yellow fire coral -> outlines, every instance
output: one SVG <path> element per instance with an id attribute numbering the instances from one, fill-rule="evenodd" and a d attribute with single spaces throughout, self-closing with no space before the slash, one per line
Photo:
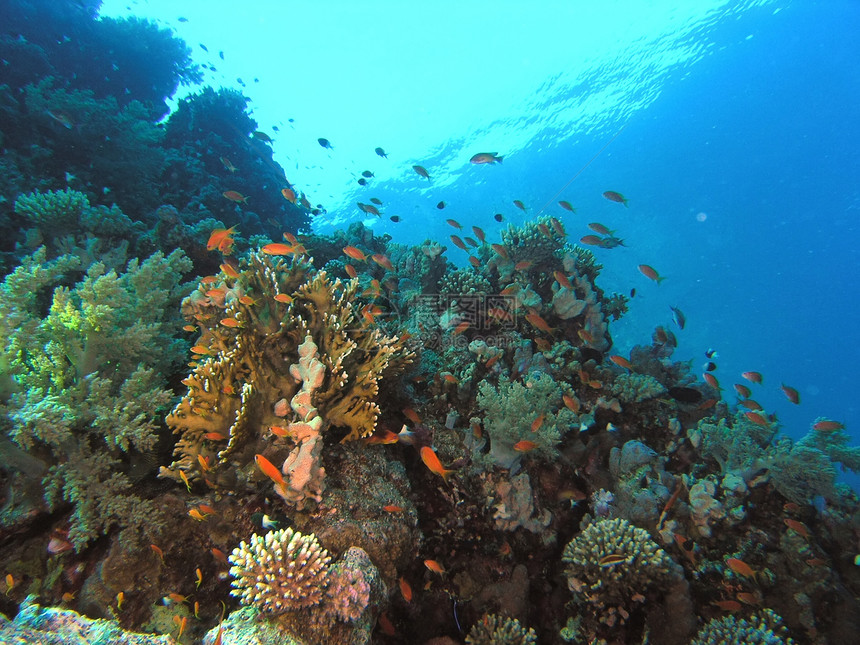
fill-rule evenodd
<path id="1" fill-rule="evenodd" d="M 263 454 L 274 463 L 282 464 L 288 479 L 287 501 L 301 506 L 318 499 L 322 490 L 321 433 L 342 429 L 343 440 L 358 439 L 372 434 L 380 410 L 376 401 L 381 378 L 400 372 L 414 357 L 402 337 L 387 335 L 370 316 L 362 316 L 356 303 L 358 282 L 331 281 L 324 271 L 314 272 L 312 265 L 299 259 L 286 260 L 252 253 L 239 271 L 233 269 L 203 284 L 183 302 L 183 315 L 202 332 L 192 350 L 196 357 L 192 372 L 183 382 L 190 389 L 166 420 L 180 437 L 174 452 L 176 460 L 160 474 L 169 478 L 205 479 L 211 486 L 235 489 L 260 476 L 254 465 L 254 454 Z"/>

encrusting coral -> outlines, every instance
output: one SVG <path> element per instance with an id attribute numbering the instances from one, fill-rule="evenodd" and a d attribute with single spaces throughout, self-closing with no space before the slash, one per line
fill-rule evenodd
<path id="1" fill-rule="evenodd" d="M 566 571 L 569 589 L 574 592 L 576 602 L 596 613 L 600 621 L 612 626 L 627 619 L 637 603 L 644 603 L 646 591 L 656 586 L 666 588 L 683 579 L 683 569 L 652 540 L 648 532 L 631 524 L 622 518 L 599 520 L 589 525 L 565 547 L 562 558 L 569 565 Z"/>
<path id="2" fill-rule="evenodd" d="M 192 351 L 199 357 L 192 373 L 183 381 L 190 389 L 166 420 L 179 435 L 173 464 L 161 470 L 161 475 L 179 480 L 181 471 L 190 480 L 205 478 L 211 485 L 236 489 L 241 480 L 258 477 L 253 465 L 254 454 L 265 454 L 270 461 L 282 464 L 289 486 L 275 488 L 287 501 L 302 507 L 319 500 L 322 489 L 321 435 L 339 427 L 343 441 L 367 437 L 374 431 L 379 410 L 376 400 L 381 379 L 400 372 L 414 359 L 405 338 L 387 335 L 370 315 L 356 307 L 358 280 L 332 282 L 323 270 L 313 274 L 311 265 L 299 259 L 286 260 L 253 253 L 233 278 L 222 274 L 217 283 L 203 285 L 182 303 L 186 319 L 200 327 L 201 335 Z"/>
<path id="3" fill-rule="evenodd" d="M 243 604 L 255 606 L 265 612 L 275 614 L 317 605 L 321 602 L 328 580 L 330 556 L 313 534 L 305 536 L 289 528 L 269 532 L 264 535 L 252 534 L 249 544 L 243 541 L 229 554 L 230 573 L 233 577 L 231 595 L 238 597 Z"/>

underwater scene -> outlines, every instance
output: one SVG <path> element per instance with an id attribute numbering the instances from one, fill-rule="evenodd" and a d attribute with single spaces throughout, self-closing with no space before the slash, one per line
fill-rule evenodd
<path id="1" fill-rule="evenodd" d="M 860 4 L 853 0 L 437 2 L 78 0 L 1 0 L 0 13 L 0 645 L 201 644 L 208 645 L 849 644 L 860 634 L 860 416 L 855 369 L 860 362 Z"/>

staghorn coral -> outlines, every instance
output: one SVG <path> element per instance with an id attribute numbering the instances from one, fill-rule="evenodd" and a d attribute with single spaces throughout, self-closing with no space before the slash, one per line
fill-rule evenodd
<path id="1" fill-rule="evenodd" d="M 381 379 L 403 370 L 415 355 L 405 348 L 405 339 L 387 335 L 373 322 L 362 319 L 353 304 L 359 281 L 331 281 L 323 270 L 311 276 L 311 265 L 299 260 L 286 261 L 252 253 L 236 278 L 223 278 L 219 285 L 205 285 L 182 302 L 186 318 L 202 329 L 195 348 L 201 358 L 185 382 L 189 391 L 167 418 L 167 422 L 179 436 L 170 468 L 161 468 L 161 476 L 179 479 L 182 470 L 190 480 L 203 476 L 215 486 L 256 488 L 246 478 L 257 475 L 253 465 L 253 454 L 266 452 L 270 459 L 284 464 L 293 484 L 283 497 L 302 507 L 320 498 L 322 473 L 318 458 L 323 444 L 314 438 L 338 428 L 344 440 L 355 440 L 372 434 L 380 410 L 376 401 Z M 287 402 L 292 406 L 294 418 L 286 420 Z M 271 427 L 285 428 L 286 432 L 270 433 Z M 200 457 L 208 463 L 204 472 Z"/>
<path id="2" fill-rule="evenodd" d="M 739 618 L 732 616 L 712 619 L 698 632 L 690 645 L 787 645 L 795 642 L 787 635 L 787 631 L 781 624 L 782 618 L 770 609 L 764 609 L 746 618 Z"/>
<path id="3" fill-rule="evenodd" d="M 157 440 L 157 420 L 170 399 L 160 375 L 181 359 L 182 351 L 170 334 L 179 325 L 165 313 L 177 306 L 183 291 L 178 277 L 189 268 L 189 261 L 178 251 L 166 258 L 159 253 L 141 263 L 134 259 L 121 275 L 96 262 L 78 284 L 53 288 L 51 306 L 46 315 L 42 310 L 53 285 L 81 264 L 67 255 L 46 263 L 44 247 L 39 249 L 3 282 L 0 309 L 4 385 L 9 397 L 4 411 L 10 423 L 9 435 L 20 447 L 47 460 L 50 466 L 43 482 L 47 504 L 56 509 L 65 501 L 74 507 L 69 538 L 77 549 L 114 526 L 121 528 L 120 541 L 128 547 L 155 538 L 164 520 L 154 503 L 136 496 L 130 473 L 137 462 L 144 465 Z"/>
<path id="4" fill-rule="evenodd" d="M 264 535 L 252 534 L 249 544 L 243 541 L 228 556 L 231 564 L 230 573 L 233 577 L 231 595 L 238 597 L 243 604 L 255 606 L 263 612 L 275 614 L 318 605 L 322 600 L 328 580 L 330 556 L 313 534 L 305 536 L 288 528 L 269 532 Z"/>
<path id="5" fill-rule="evenodd" d="M 466 638 L 467 645 L 532 645 L 537 643 L 537 636 L 534 630 L 530 628 L 526 630 L 517 619 L 493 614 L 485 614 L 480 620 L 475 623 Z"/>
<path id="6" fill-rule="evenodd" d="M 561 559 L 569 565 L 566 571 L 569 589 L 574 592 L 576 602 L 599 616 L 600 621 L 612 626 L 618 621 L 624 622 L 637 603 L 643 602 L 647 591 L 654 587 L 665 589 L 683 579 L 683 570 L 651 538 L 647 532 L 620 518 L 599 520 L 586 526 L 579 535 L 566 545 Z"/>

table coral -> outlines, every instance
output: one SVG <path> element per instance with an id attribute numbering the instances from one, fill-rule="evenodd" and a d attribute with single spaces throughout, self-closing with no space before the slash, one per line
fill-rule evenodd
<path id="1" fill-rule="evenodd" d="M 316 501 L 321 492 L 320 442 L 313 439 L 320 433 L 339 432 L 343 440 L 355 440 L 372 434 L 380 410 L 376 400 L 381 379 L 401 372 L 414 358 L 403 337 L 387 335 L 377 323 L 362 317 L 356 305 L 358 281 L 331 281 L 324 271 L 313 273 L 311 264 L 294 259 L 289 262 L 261 254 L 251 254 L 235 279 L 222 275 L 218 284 L 203 285 L 183 302 L 183 313 L 202 330 L 195 347 L 199 359 L 192 373 L 183 381 L 190 389 L 166 420 L 180 437 L 174 451 L 176 460 L 160 475 L 180 480 L 180 470 L 191 480 L 204 478 L 213 485 L 236 489 L 259 475 L 253 467 L 253 455 L 264 453 L 270 460 L 285 464 L 284 471 L 293 482 L 285 499 L 302 507 Z M 290 402 L 292 419 L 282 402 Z"/>
<path id="2" fill-rule="evenodd" d="M 566 570 L 569 588 L 574 592 L 576 602 L 597 614 L 599 620 L 611 626 L 617 622 L 624 622 L 638 603 L 645 602 L 645 592 L 655 587 L 665 590 L 683 578 L 683 569 L 652 540 L 648 532 L 620 518 L 599 520 L 586 526 L 579 535 L 568 543 L 561 559 L 569 565 Z"/>

